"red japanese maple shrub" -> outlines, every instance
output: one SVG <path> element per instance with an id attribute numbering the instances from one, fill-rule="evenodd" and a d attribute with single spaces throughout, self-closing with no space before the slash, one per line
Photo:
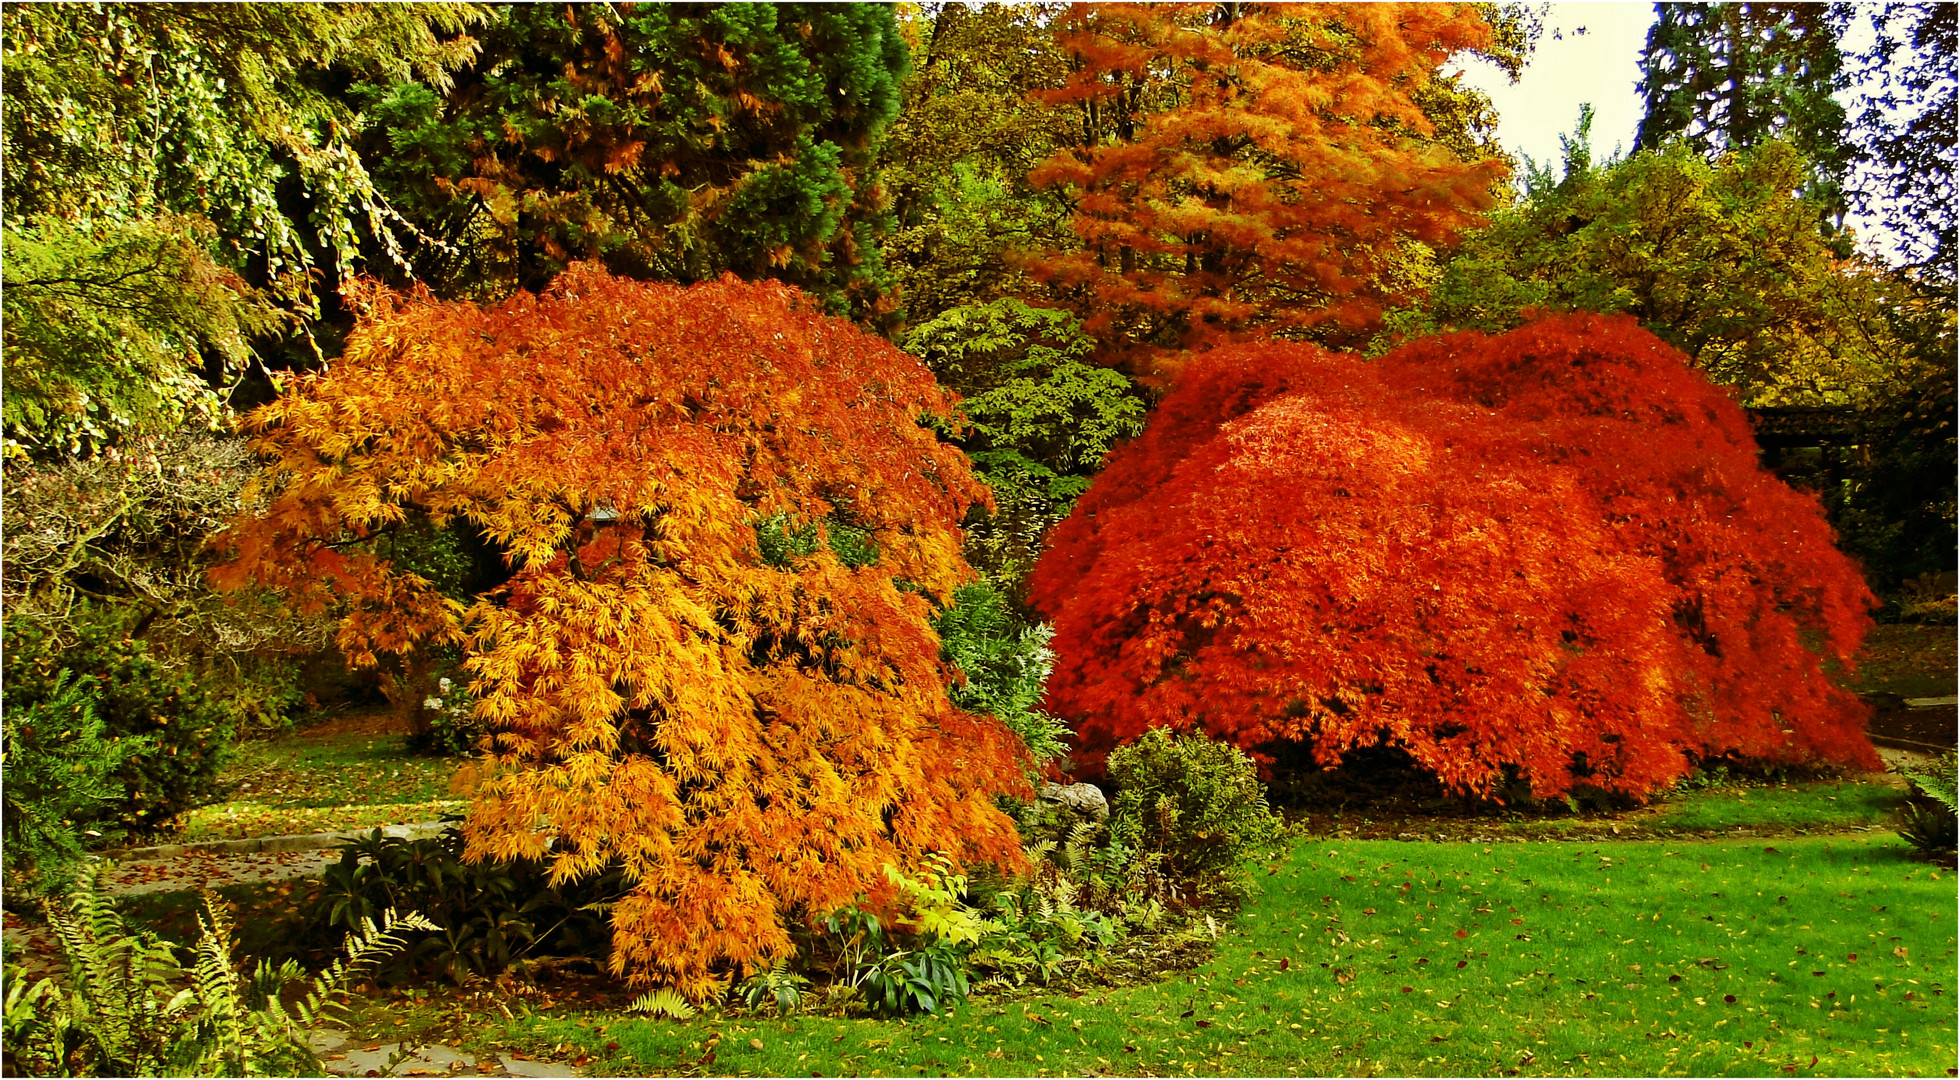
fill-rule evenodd
<path id="1" fill-rule="evenodd" d="M 1776 762 L 1876 764 L 1859 700 L 1824 679 L 1818 648 L 1849 664 L 1869 624 L 1870 594 L 1852 562 L 1837 551 L 1817 502 L 1764 472 L 1742 410 L 1630 317 L 1554 317 L 1498 337 L 1466 332 L 1417 342 L 1372 362 L 1294 343 L 1224 347 L 1192 365 L 1139 440 L 1119 452 L 1052 539 L 1031 580 L 1032 601 L 1054 619 L 1057 662 L 1048 690 L 1051 710 L 1076 722 L 1085 765 L 1150 728 L 1199 729 L 1253 751 L 1299 741 L 1328 768 L 1359 747 L 1398 747 L 1452 789 L 1495 796 L 1514 771 L 1541 798 L 1584 784 L 1641 797 L 1671 783 L 1704 758 L 1732 756 Z"/>

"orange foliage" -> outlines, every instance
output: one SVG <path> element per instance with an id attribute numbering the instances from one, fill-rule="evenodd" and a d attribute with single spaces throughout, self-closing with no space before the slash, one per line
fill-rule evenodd
<path id="1" fill-rule="evenodd" d="M 1730 755 L 1772 761 L 1877 764 L 1857 698 L 1829 684 L 1807 639 L 1849 664 L 1868 626 L 1872 598 L 1852 563 L 1837 551 L 1814 496 L 1792 490 L 1762 469 L 1742 410 L 1630 317 L 1555 317 L 1497 337 L 1465 333 L 1417 341 L 1373 363 L 1293 343 L 1220 348 L 1193 363 L 1139 440 L 1118 453 L 1053 538 L 1031 581 L 1031 598 L 1056 624 L 1049 710 L 1075 722 L 1088 763 L 1150 728 L 1198 729 L 1250 749 L 1299 741 L 1330 767 L 1355 747 L 1396 746 L 1456 790 L 1497 794 L 1513 767 L 1538 796 L 1556 796 L 1581 783 L 1643 797 L 1669 785 L 1701 759 Z"/>
<path id="2" fill-rule="evenodd" d="M 1035 185 L 1060 188 L 1071 200 L 1081 251 L 1045 254 L 1029 270 L 1084 304 L 1090 332 L 1106 341 L 1109 354 L 1140 369 L 1160 350 L 1197 350 L 1263 333 L 1353 330 L 1370 324 L 1399 291 L 1389 280 L 1392 265 L 1410 241 L 1441 244 L 1488 206 L 1505 167 L 1496 160 L 1465 162 L 1435 140 L 1415 98 L 1451 54 L 1489 44 L 1489 28 L 1472 5 L 1417 3 L 1184 4 L 1076 3 L 1057 23 L 1059 40 L 1079 62 L 1067 85 L 1040 95 L 1045 102 L 1080 106 L 1087 136 L 1083 145 L 1057 153 L 1030 174 Z"/>
<path id="3" fill-rule="evenodd" d="M 467 645 L 480 717 L 496 729 L 493 772 L 479 789 L 466 828 L 469 858 L 551 857 L 555 879 L 580 878 L 617 860 L 636 887 L 614 910 L 614 971 L 705 996 L 731 968 L 751 970 L 793 949 L 785 923 L 865 898 L 876 907 L 896 900 L 886 868 L 914 869 L 929 851 L 963 862 L 1018 860 L 1018 836 L 993 796 L 1025 788 L 1019 741 L 994 721 L 952 708 L 931 614 L 970 573 L 960 556 L 959 517 L 985 495 L 961 456 L 916 421 L 951 404 L 924 367 L 883 341 L 815 312 L 780 284 L 643 285 L 578 266 L 542 295 L 524 294 L 489 310 L 366 289 L 362 322 L 330 374 L 301 379 L 247 422 L 268 461 L 268 508 L 237 523 L 220 584 L 274 586 L 306 606 L 345 605 L 339 643 L 357 663 L 433 641 Z M 410 514 L 469 523 L 505 554 L 515 576 L 497 592 L 460 605 L 362 549 Z M 879 553 L 871 566 L 846 566 L 825 543 L 787 565 L 762 559 L 755 523 L 774 514 L 823 530 L 840 520 L 866 532 Z"/>

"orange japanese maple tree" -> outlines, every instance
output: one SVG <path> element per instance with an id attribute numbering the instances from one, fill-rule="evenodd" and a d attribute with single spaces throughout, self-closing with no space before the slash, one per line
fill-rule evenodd
<path id="1" fill-rule="evenodd" d="M 1391 268 L 1409 242 L 1442 243 L 1492 203 L 1505 166 L 1493 158 L 1464 159 L 1439 140 L 1420 103 L 1448 56 L 1490 44 L 1490 29 L 1476 5 L 1411 3 L 1190 4 L 1076 3 L 1057 22 L 1058 41 L 1078 62 L 1068 83 L 1039 97 L 1081 110 L 1083 138 L 1034 169 L 1030 180 L 1069 199 L 1080 249 L 1032 259 L 1030 271 L 1082 306 L 1108 357 L 1141 372 L 1167 351 L 1201 349 L 1261 332 L 1286 335 L 1364 327 L 1398 291 Z"/>
<path id="2" fill-rule="evenodd" d="M 330 373 L 302 378 L 246 422 L 268 466 L 265 509 L 235 524 L 220 584 L 273 586 L 309 608 L 341 607 L 340 647 L 358 664 L 441 641 L 466 646 L 479 717 L 494 730 L 494 767 L 478 789 L 466 826 L 468 858 L 549 857 L 554 880 L 575 879 L 617 862 L 635 887 L 613 910 L 615 971 L 699 997 L 793 949 L 788 924 L 858 901 L 880 906 L 896 899 L 887 868 L 912 869 L 930 852 L 964 863 L 1017 861 L 1018 836 L 993 797 L 1025 788 L 1020 741 L 997 723 L 948 704 L 949 670 L 928 618 L 971 573 L 960 557 L 960 515 L 985 494 L 960 455 L 917 421 L 950 405 L 921 364 L 773 283 L 640 284 L 579 265 L 539 296 L 523 293 L 492 309 L 366 289 L 360 325 Z M 374 554 L 375 539 L 416 514 L 440 524 L 461 519 L 501 550 L 513 572 L 505 586 L 462 605 Z"/>
<path id="3" fill-rule="evenodd" d="M 1555 316 L 1500 336 L 1463 333 L 1420 340 L 1371 363 L 1299 343 L 1222 347 L 1193 362 L 1138 441 L 1121 450 L 1057 531 L 1031 579 L 1031 598 L 1056 624 L 1049 710 L 1075 722 L 1088 763 L 1150 728 L 1198 729 L 1253 750 L 1303 742 L 1328 767 L 1359 747 L 1395 746 L 1455 790 L 1500 796 L 1515 776 L 1543 797 L 1583 784 L 1642 797 L 1666 786 L 1702 760 L 1730 755 L 1776 762 L 1875 763 L 1858 698 L 1829 684 L 1807 639 L 1849 664 L 1869 624 L 1871 597 L 1854 565 L 1836 549 L 1815 497 L 1790 489 L 1760 467 L 1744 413 L 1673 350 L 1626 317 Z"/>

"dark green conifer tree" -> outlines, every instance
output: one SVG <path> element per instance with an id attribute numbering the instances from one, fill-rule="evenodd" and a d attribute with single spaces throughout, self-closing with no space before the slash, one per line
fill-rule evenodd
<path id="1" fill-rule="evenodd" d="M 1642 57 L 1642 89 L 1647 111 L 1636 135 L 1635 150 L 1651 149 L 1678 137 L 1712 160 L 1727 151 L 1747 148 L 1780 136 L 1804 154 L 1818 174 L 1809 195 L 1837 218 L 1846 210 L 1842 187 L 1853 152 L 1844 137 L 1845 110 L 1831 95 L 1839 87 L 1842 58 L 1826 4 L 1732 3 L 1656 3 L 1657 17 Z"/>

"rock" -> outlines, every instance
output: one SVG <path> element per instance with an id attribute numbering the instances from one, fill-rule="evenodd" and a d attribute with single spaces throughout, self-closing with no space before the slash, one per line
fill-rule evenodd
<path id="1" fill-rule="evenodd" d="M 1108 804 L 1102 792 L 1096 786 L 1086 783 L 1066 785 L 1045 782 L 1038 788 L 1037 797 L 1042 804 L 1049 804 L 1081 821 L 1100 823 L 1106 822 L 1109 816 Z"/>

